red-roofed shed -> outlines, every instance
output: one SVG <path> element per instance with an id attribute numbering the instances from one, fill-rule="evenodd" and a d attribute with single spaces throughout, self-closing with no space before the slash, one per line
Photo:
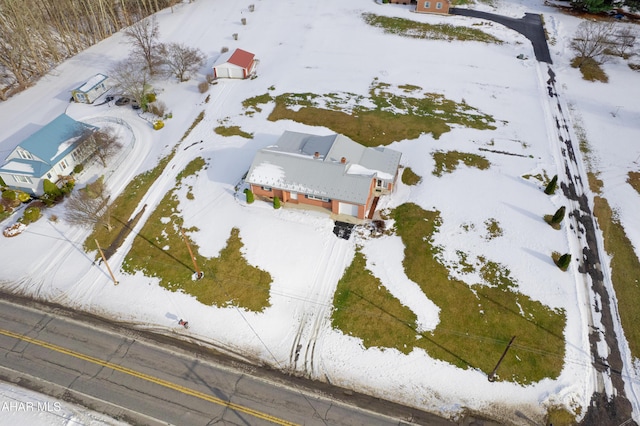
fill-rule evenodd
<path id="1" fill-rule="evenodd" d="M 257 62 L 254 54 L 240 49 L 236 49 L 228 60 L 224 63 L 213 67 L 214 78 L 234 78 L 245 79 L 252 75 L 255 71 L 256 64 Z"/>

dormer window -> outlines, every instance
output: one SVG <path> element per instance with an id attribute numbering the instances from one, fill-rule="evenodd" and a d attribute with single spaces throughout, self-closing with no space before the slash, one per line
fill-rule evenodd
<path id="1" fill-rule="evenodd" d="M 31 154 L 28 151 L 20 149 L 17 152 L 19 156 L 23 159 L 25 159 L 32 160 L 33 158 Z"/>

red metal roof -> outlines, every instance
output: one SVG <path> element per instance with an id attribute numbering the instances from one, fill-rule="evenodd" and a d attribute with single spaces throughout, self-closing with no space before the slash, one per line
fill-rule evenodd
<path id="1" fill-rule="evenodd" d="M 245 51 L 241 49 L 236 49 L 230 58 L 229 57 L 228 63 L 239 66 L 246 69 L 250 68 L 253 61 L 255 55 L 249 52 Z"/>

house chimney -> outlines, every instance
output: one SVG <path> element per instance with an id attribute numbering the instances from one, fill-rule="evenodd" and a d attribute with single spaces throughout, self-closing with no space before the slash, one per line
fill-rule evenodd
<path id="1" fill-rule="evenodd" d="M 315 152 L 314 154 L 314 158 L 316 158 L 316 159 L 320 157 L 320 153 L 319 152 Z"/>
<path id="2" fill-rule="evenodd" d="M 346 157 L 342 157 L 340 162 L 343 164 L 347 163 L 346 162 Z"/>

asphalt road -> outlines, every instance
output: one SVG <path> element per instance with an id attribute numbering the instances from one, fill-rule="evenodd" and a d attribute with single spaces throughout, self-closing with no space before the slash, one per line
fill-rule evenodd
<path id="1" fill-rule="evenodd" d="M 55 311 L 42 312 L 2 300 L 0 306 L 0 379 L 69 401 L 133 424 L 166 424 L 193 425 L 217 424 L 232 425 L 300 424 L 309 425 L 381 425 L 418 424 L 449 425 L 453 423 L 428 414 L 372 398 L 345 393 L 349 397 L 383 414 L 356 407 L 332 397 L 329 389 L 325 392 L 315 392 L 294 378 L 288 383 L 273 376 L 253 374 L 255 367 L 235 362 L 224 365 L 211 358 L 207 352 L 178 345 L 172 347 L 170 339 L 152 341 L 141 332 L 129 331 L 107 324 L 102 324 L 95 318 L 83 319 L 57 315 Z"/>
<path id="2" fill-rule="evenodd" d="M 480 18 L 499 23 L 522 34 L 530 40 L 533 46 L 535 56 L 538 61 L 551 64 L 552 62 L 547 42 L 541 17 L 539 14 L 526 13 L 523 18 L 517 19 L 486 12 L 463 8 L 451 8 L 450 13 L 456 15 Z"/>

